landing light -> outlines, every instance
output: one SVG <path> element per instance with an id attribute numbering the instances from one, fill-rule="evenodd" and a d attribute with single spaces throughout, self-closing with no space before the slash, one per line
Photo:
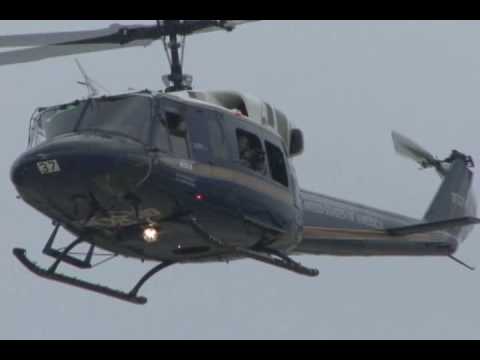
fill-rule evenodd
<path id="1" fill-rule="evenodd" d="M 155 227 L 151 226 L 149 226 L 143 230 L 143 237 L 146 243 L 153 243 L 157 241 L 159 237 L 159 232 Z"/>

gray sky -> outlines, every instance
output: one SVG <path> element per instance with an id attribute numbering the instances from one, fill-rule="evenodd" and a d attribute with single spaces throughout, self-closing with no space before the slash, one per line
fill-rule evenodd
<path id="1" fill-rule="evenodd" d="M 35 107 L 66 102 L 85 95 L 85 90 L 75 82 L 81 79 L 72 56 L 0 68 L 0 106 L 4 127 L 0 158 L 0 199 L 2 206 L 3 239 L 0 243 L 1 296 L 0 319 L 0 338 L 122 339 L 127 338 L 261 339 L 305 338 L 309 339 L 480 338 L 480 274 L 471 273 L 444 258 L 361 258 L 301 257 L 303 264 L 320 268 L 320 277 L 311 279 L 247 260 L 228 264 L 184 265 L 170 268 L 146 285 L 142 292 L 150 299 L 146 307 L 138 307 L 36 278 L 15 261 L 10 249 L 24 246 L 39 264 L 48 265 L 50 261 L 41 255 L 41 250 L 52 228 L 49 220 L 15 198 L 16 193 L 9 177 L 10 165 L 25 148 L 28 120 Z M 389 132 L 395 129 L 413 138 L 440 157 L 447 156 L 454 147 L 472 155 L 480 165 L 478 138 L 480 130 L 480 22 L 468 21 L 267 21 L 244 26 L 230 34 L 221 33 L 192 37 L 188 40 L 186 71 L 194 75 L 197 89 L 236 89 L 254 94 L 278 106 L 305 131 L 307 152 L 295 162 L 300 181 L 304 188 L 421 218 L 441 182 L 434 173 L 417 171 L 417 165 L 395 156 Z M 114 93 L 125 91 L 128 87 L 158 89 L 163 87 L 160 76 L 168 71 L 161 43 L 148 47 L 77 56 L 90 75 Z M 147 20 L 0 21 L 0 34 L 95 29 L 116 22 L 128 24 L 152 22 Z M 117 260 L 105 266 L 80 275 L 90 280 L 128 289 L 149 266 L 133 260 Z M 480 240 L 478 227 L 456 255 L 475 265 L 480 264 Z"/>

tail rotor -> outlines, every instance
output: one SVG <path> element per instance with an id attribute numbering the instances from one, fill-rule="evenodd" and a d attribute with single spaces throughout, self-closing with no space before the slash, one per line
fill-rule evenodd
<path id="1" fill-rule="evenodd" d="M 440 160 L 415 142 L 403 135 L 394 131 L 392 135 L 395 151 L 402 156 L 415 161 L 420 165 L 422 169 L 435 168 L 440 175 L 444 177 L 449 169 L 451 164 L 456 160 L 459 159 L 463 160 L 467 167 L 475 167 L 471 157 L 463 154 L 457 150 L 453 150 L 450 156 L 444 160 Z"/>

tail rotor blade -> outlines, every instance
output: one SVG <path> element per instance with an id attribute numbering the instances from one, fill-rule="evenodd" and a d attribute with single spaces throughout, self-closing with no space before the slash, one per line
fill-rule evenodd
<path id="1" fill-rule="evenodd" d="M 438 160 L 429 152 L 408 138 L 403 135 L 396 132 L 392 132 L 392 137 L 395 149 L 398 154 L 407 158 L 411 159 L 420 164 L 424 168 L 438 165 Z"/>

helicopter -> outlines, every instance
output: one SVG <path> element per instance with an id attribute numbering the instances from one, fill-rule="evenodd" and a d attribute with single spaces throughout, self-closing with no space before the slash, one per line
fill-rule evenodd
<path id="1" fill-rule="evenodd" d="M 171 72 L 163 78 L 166 90 L 147 90 L 103 96 L 78 62 L 88 93 L 87 98 L 63 104 L 36 108 L 30 120 L 27 150 L 16 159 L 11 168 L 11 179 L 22 200 L 52 221 L 53 229 L 43 249 L 43 254 L 55 259 L 49 268 L 43 268 L 30 260 L 25 249 L 15 247 L 13 254 L 23 266 L 39 277 L 135 304 L 147 304 L 147 298 L 138 294 L 144 284 L 159 272 L 176 264 L 222 262 L 250 259 L 309 277 L 318 277 L 319 271 L 294 260 L 293 256 L 308 255 L 352 256 L 445 256 L 471 270 L 475 269 L 453 255 L 479 221 L 472 187 L 474 162 L 471 157 L 454 149 L 446 159 L 439 159 L 404 135 L 392 131 L 394 147 L 397 153 L 418 163 L 422 168 L 435 170 L 443 180 L 423 219 L 416 219 L 301 189 L 292 160 L 305 151 L 304 134 L 281 110 L 269 103 L 251 95 L 235 91 L 200 91 L 193 88 L 193 77 L 183 72 L 185 39 L 192 35 L 234 30 L 239 26 L 260 20 L 158 20 L 152 25 L 113 25 L 101 30 L 0 36 L 0 48 L 29 47 L 25 49 L 0 52 L 0 65 L 9 65 L 83 53 L 147 46 L 158 40 L 163 42 Z M 120 257 L 156 263 L 129 291 L 118 290 L 62 274 L 58 269 L 62 263 L 83 270 L 94 268 L 93 258 L 100 255 L 97 250 L 108 251 L 112 258 Z M 61 248 L 56 245 L 58 232 L 62 228 L 76 237 L 68 246 Z M 81 259 L 73 250 L 80 245 L 89 246 Z"/>

